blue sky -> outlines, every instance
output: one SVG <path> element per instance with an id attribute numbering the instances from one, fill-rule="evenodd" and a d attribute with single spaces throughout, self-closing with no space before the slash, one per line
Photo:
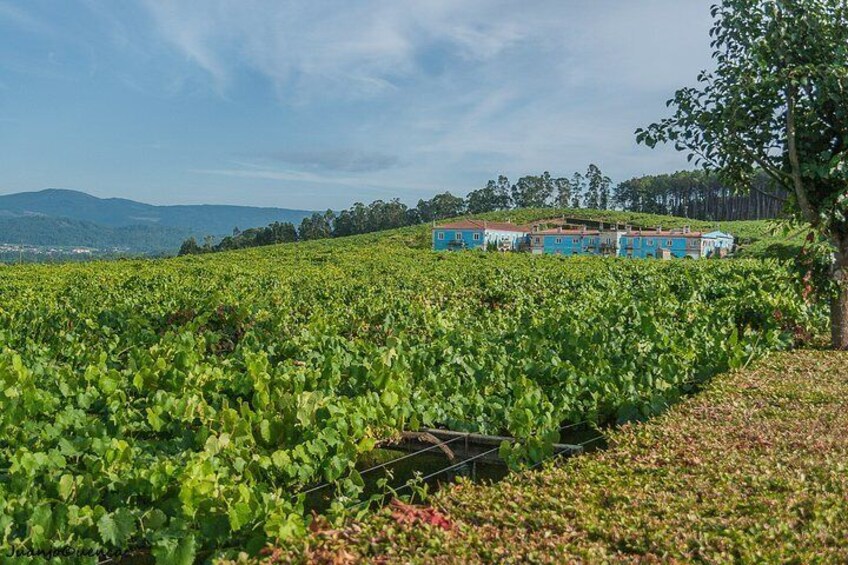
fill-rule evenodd
<path id="1" fill-rule="evenodd" d="M 594 162 L 616 181 L 643 174 L 688 168 L 684 158 L 669 148 L 653 151 L 635 144 L 633 130 L 666 115 L 665 101 L 677 87 L 693 83 L 698 70 L 710 66 L 708 0 L 415 0 L 268 0 L 0 0 L 0 194 L 58 186 L 155 203 L 226 203 L 314 209 L 346 207 L 358 200 L 398 197 L 409 204 L 443 189 L 462 195 L 500 174 L 569 174 Z"/>

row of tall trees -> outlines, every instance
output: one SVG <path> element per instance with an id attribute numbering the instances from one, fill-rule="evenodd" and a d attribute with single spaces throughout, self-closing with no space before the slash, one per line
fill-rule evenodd
<path id="1" fill-rule="evenodd" d="M 496 180 L 490 180 L 485 187 L 475 190 L 468 194 L 465 200 L 465 211 L 472 214 L 516 208 L 528 208 L 561 207 L 607 209 L 611 203 L 611 180 L 601 172 L 600 168 L 592 163 L 585 174 L 576 172 L 569 178 L 563 177 L 555 178 L 547 171 L 538 176 L 523 176 L 514 184 L 510 184 L 509 179 L 502 175 Z"/>
<path id="2" fill-rule="evenodd" d="M 415 207 L 408 207 L 397 198 L 389 201 L 377 200 L 368 205 L 358 202 L 348 209 L 336 213 L 330 210 L 315 213 L 303 220 L 298 231 L 298 238 L 304 240 L 346 236 L 396 228 L 441 220 L 466 214 L 477 214 L 519 208 L 565 207 L 607 209 L 612 203 L 612 181 L 595 165 L 590 165 L 585 174 L 575 173 L 569 178 L 555 178 L 547 171 L 538 176 L 532 175 L 523 176 L 514 184 L 505 176 L 501 175 L 495 180 L 491 180 L 483 187 L 472 191 L 464 198 L 448 192 L 437 194 L 430 199 L 420 199 Z"/>
<path id="3" fill-rule="evenodd" d="M 768 219 L 777 217 L 781 212 L 788 194 L 785 189 L 775 186 L 771 178 L 761 170 L 751 178 L 751 189 L 743 194 L 733 190 L 727 184 L 722 182 L 717 174 L 703 171 L 682 171 L 677 173 L 639 177 L 625 181 L 617 185 L 614 192 L 614 207 L 630 211 L 663 214 L 718 221 Z"/>

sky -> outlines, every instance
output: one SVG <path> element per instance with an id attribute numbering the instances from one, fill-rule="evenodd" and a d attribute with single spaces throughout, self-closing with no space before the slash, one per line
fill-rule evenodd
<path id="1" fill-rule="evenodd" d="M 689 168 L 684 157 L 671 148 L 649 149 L 636 144 L 634 130 L 668 115 L 665 102 L 677 88 L 693 84 L 699 70 L 710 67 L 710 0 L 67 0 L 0 0 L 0 194 L 55 187 L 81 190 L 102 197 L 125 197 L 155 204 L 218 203 L 311 209 L 344 208 L 355 202 L 398 197 L 409 205 L 447 189 L 461 196 L 503 173 L 513 181 L 525 174 L 568 176 L 594 162 L 616 182 L 635 176 Z"/>

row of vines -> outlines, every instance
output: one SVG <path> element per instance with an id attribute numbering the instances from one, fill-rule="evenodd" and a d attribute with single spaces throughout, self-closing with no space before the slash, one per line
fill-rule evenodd
<path id="1" fill-rule="evenodd" d="M 339 496 L 333 513 L 361 495 L 362 482 L 355 469 L 356 460 L 399 431 L 431 426 L 511 435 L 521 439 L 507 455 L 516 462 L 542 459 L 561 425 L 587 419 L 602 423 L 651 415 L 715 372 L 739 365 L 765 350 L 790 346 L 813 321 L 813 313 L 796 291 L 789 273 L 775 263 L 754 261 L 696 262 L 652 262 L 466 253 L 445 255 L 377 244 L 359 247 L 353 239 L 172 260 L 0 268 L 0 551 L 18 555 L 136 551 L 152 555 L 161 563 L 188 563 L 238 547 L 261 547 L 266 541 L 300 535 L 308 525 L 299 491 L 322 481 L 336 482 Z"/>

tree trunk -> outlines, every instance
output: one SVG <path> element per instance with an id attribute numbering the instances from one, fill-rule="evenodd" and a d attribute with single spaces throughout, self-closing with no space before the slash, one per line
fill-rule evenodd
<path id="1" fill-rule="evenodd" d="M 848 350 L 848 235 L 843 235 L 837 242 L 836 262 L 834 266 L 833 277 L 837 285 L 837 294 L 831 305 L 831 319 L 832 345 L 835 350 Z"/>

